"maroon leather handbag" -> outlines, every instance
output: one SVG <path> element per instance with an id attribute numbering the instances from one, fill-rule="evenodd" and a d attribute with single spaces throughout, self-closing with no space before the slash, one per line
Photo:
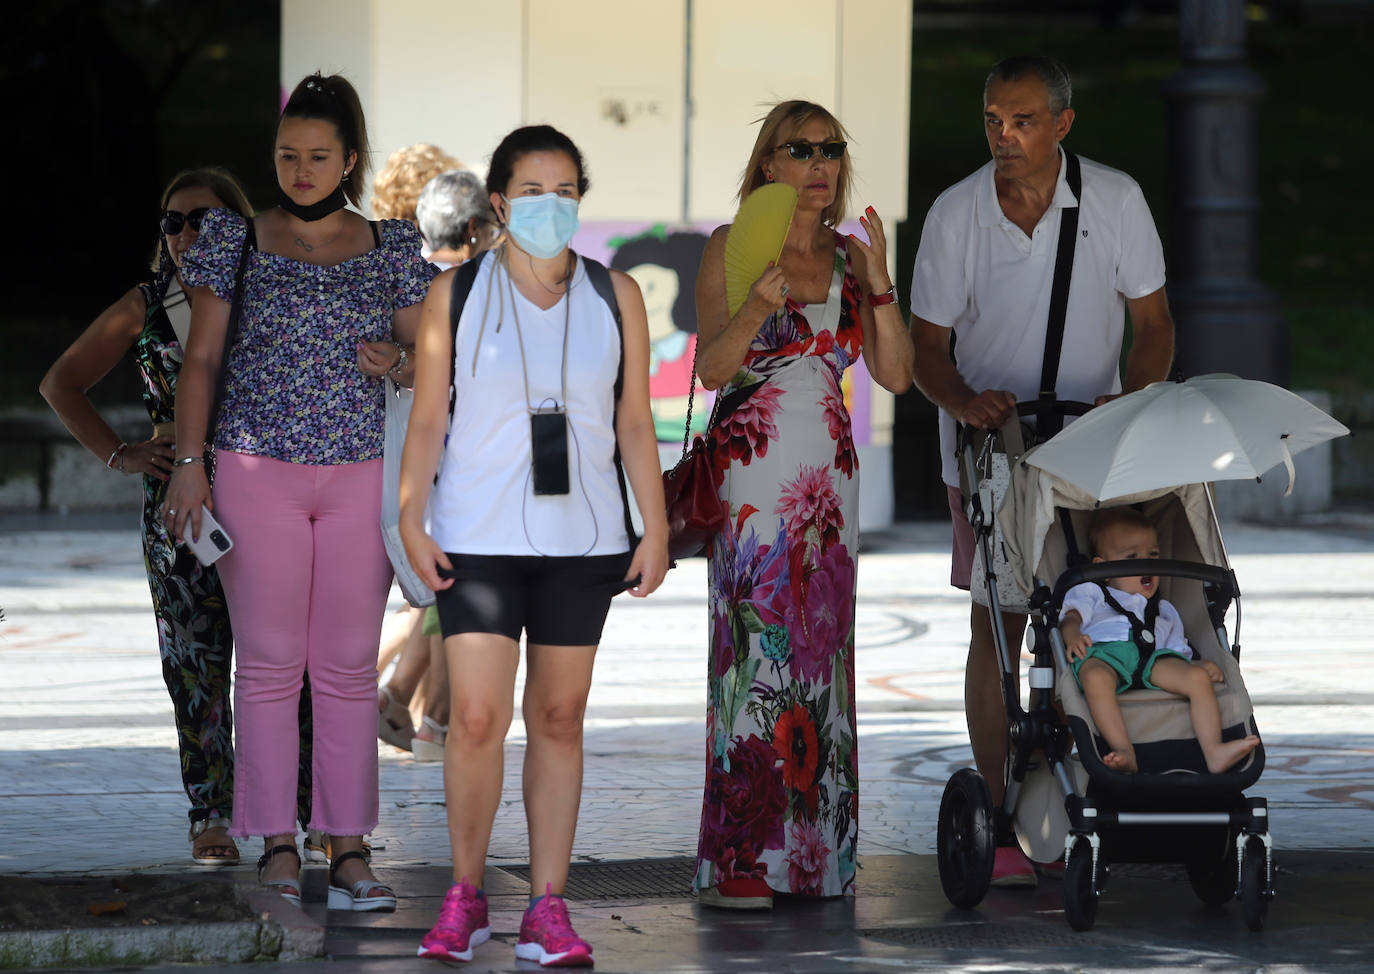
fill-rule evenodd
<path id="1" fill-rule="evenodd" d="M 669 556 L 674 560 L 701 554 L 714 536 L 724 528 L 729 514 L 728 505 L 720 499 L 711 471 L 711 452 L 714 447 L 709 437 L 722 398 L 718 395 L 705 435 L 698 435 L 692 440 L 690 430 L 695 387 L 695 360 L 694 356 L 682 457 L 672 469 L 663 473 L 666 512 L 669 530 Z"/>
<path id="2" fill-rule="evenodd" d="M 719 497 L 711 472 L 710 443 L 699 434 L 674 467 L 663 473 L 666 508 L 669 531 L 669 556 L 675 560 L 700 554 L 719 531 L 725 527 L 729 508 Z"/>

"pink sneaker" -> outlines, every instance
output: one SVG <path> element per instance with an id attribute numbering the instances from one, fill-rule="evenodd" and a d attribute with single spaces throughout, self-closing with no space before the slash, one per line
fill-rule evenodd
<path id="1" fill-rule="evenodd" d="M 477 896 L 477 889 L 464 880 L 451 886 L 441 907 L 438 921 L 423 939 L 417 953 L 418 957 L 445 960 L 468 961 L 472 959 L 474 948 L 489 940 L 491 935 L 486 898 Z"/>
<path id="2" fill-rule="evenodd" d="M 997 847 L 995 851 L 994 867 L 990 886 L 997 887 L 1036 887 L 1037 877 L 1032 863 L 1017 846 Z"/>
<path id="3" fill-rule="evenodd" d="M 525 912 L 515 950 L 517 959 L 538 961 L 541 966 L 576 967 L 593 966 L 592 946 L 578 937 L 571 925 L 563 897 L 551 893 L 551 888 L 546 886 L 546 894 Z"/>

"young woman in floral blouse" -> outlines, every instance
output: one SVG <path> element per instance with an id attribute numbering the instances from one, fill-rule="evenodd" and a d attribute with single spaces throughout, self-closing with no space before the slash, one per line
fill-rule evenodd
<path id="1" fill-rule="evenodd" d="M 184 276 L 196 300 L 191 339 L 177 396 L 177 451 L 165 517 L 177 536 L 200 536 L 202 505 L 211 508 L 236 546 L 219 562 L 236 638 L 236 791 L 233 835 L 264 835 L 263 881 L 298 901 L 300 859 L 295 846 L 290 760 L 302 676 L 308 664 L 314 700 L 315 780 L 312 827 L 332 837 L 330 909 L 394 910 L 395 895 L 373 879 L 361 842 L 378 818 L 375 658 L 391 575 L 379 528 L 384 420 L 383 373 L 409 381 L 408 354 L 432 270 L 421 257 L 417 230 L 404 220 L 371 223 L 343 206 L 360 198 L 368 154 L 364 121 L 356 92 L 343 77 L 312 75 L 296 87 L 283 110 L 275 141 L 279 204 L 249 222 L 226 210 L 212 211 L 185 262 Z M 221 378 L 223 394 L 212 433 L 216 476 L 212 498 L 202 450 Z M 225 347 L 231 303 L 246 239 L 240 321 L 229 348 Z"/>
<path id="2" fill-rule="evenodd" d="M 178 273 L 184 252 L 194 243 L 207 210 L 223 207 L 244 215 L 251 209 L 235 179 L 224 170 L 209 168 L 184 172 L 174 177 L 162 194 L 159 225 L 162 236 L 152 266 L 154 280 L 134 288 L 103 312 L 59 358 L 42 380 L 41 392 L 77 440 L 114 471 L 142 476 L 143 496 L 141 533 L 165 682 L 173 703 L 184 787 L 188 795 L 193 859 L 204 865 L 231 865 L 240 855 L 227 830 L 232 816 L 233 760 L 229 679 L 233 637 L 217 571 L 201 565 L 187 548 L 176 545 L 164 526 L 160 512 L 173 453 L 173 402 L 191 310 Z M 142 396 L 153 427 L 149 439 L 126 444 L 101 416 L 87 396 L 88 390 L 131 353 L 142 377 Z M 309 751 L 300 762 L 305 802 L 309 801 Z"/>
<path id="3" fill-rule="evenodd" d="M 858 525 L 859 469 L 841 384 L 844 371 L 862 355 L 870 373 L 884 388 L 903 393 L 912 382 L 912 345 L 889 279 L 883 225 L 871 207 L 861 219 L 868 243 L 833 229 L 844 215 L 852 173 L 843 129 L 828 111 L 812 102 L 788 101 L 775 106 L 764 119 L 739 192 L 741 201 L 762 184 L 778 181 L 798 189 L 798 203 L 780 258 L 754 282 L 747 300 L 732 317 L 727 309 L 724 275 L 725 226 L 715 231 L 704 251 L 698 282 L 698 376 L 723 399 L 713 434 L 713 459 L 722 497 L 730 506 L 729 522 L 709 551 L 710 652 L 708 673 L 707 770 L 695 884 L 703 904 L 722 907 L 770 907 L 775 892 L 821 896 L 854 893 L 858 792 L 854 685 L 854 603 Z"/>

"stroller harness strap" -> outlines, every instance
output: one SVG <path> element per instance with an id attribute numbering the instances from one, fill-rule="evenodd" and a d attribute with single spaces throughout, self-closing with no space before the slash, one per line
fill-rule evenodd
<path id="1" fill-rule="evenodd" d="M 1105 583 L 1099 582 L 1106 604 L 1128 620 L 1132 641 L 1137 647 L 1139 658 L 1131 679 L 1131 688 L 1144 688 L 1144 668 L 1156 650 L 1154 630 L 1159 611 L 1160 594 L 1157 590 L 1146 602 L 1145 616 L 1144 621 L 1128 610 L 1113 596 Z"/>

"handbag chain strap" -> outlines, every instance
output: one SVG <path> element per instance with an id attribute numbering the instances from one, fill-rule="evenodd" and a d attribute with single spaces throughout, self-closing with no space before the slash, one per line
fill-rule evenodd
<path id="1" fill-rule="evenodd" d="M 700 349 L 699 334 L 693 350 L 693 360 L 692 371 L 689 386 L 689 394 L 683 444 L 682 459 L 686 457 L 690 449 L 691 433 L 691 424 L 697 375 L 697 359 Z M 708 431 L 714 427 L 723 398 L 721 393 L 717 391 L 706 429 Z"/>

